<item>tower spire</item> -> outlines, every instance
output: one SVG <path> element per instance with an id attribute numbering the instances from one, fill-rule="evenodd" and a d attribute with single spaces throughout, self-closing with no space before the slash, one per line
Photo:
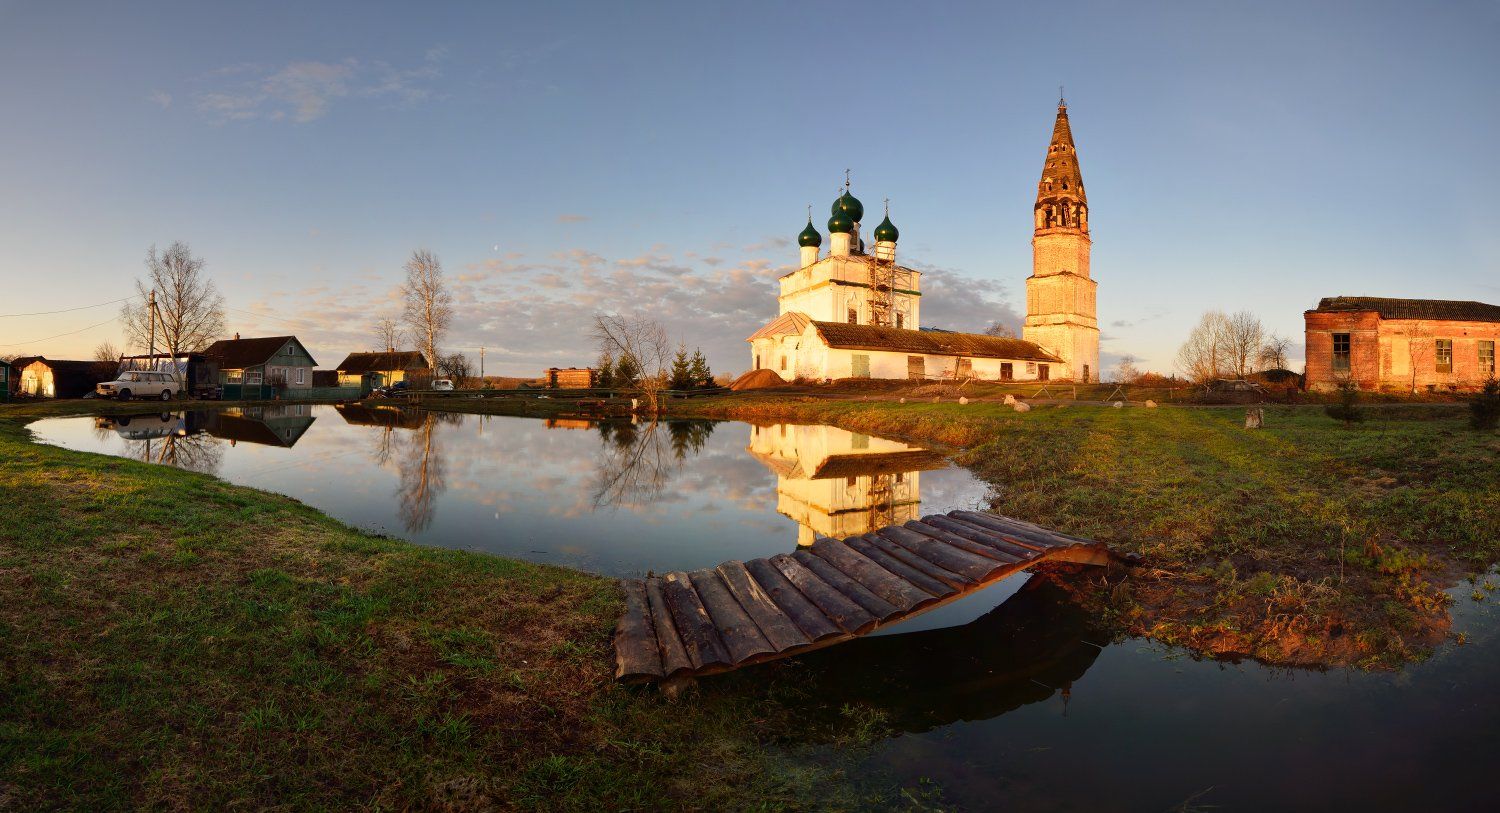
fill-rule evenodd
<path id="1" fill-rule="evenodd" d="M 1038 189 L 1035 209 L 1037 230 L 1064 228 L 1087 233 L 1087 199 L 1068 117 L 1065 99 L 1060 98 L 1059 105 Z"/>

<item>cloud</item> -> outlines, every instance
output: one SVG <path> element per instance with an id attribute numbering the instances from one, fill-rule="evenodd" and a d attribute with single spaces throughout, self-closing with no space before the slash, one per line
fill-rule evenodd
<path id="1" fill-rule="evenodd" d="M 1161 306 L 1152 306 L 1147 309 L 1145 315 L 1132 320 L 1119 319 L 1111 322 L 1110 327 L 1121 329 L 1127 329 L 1158 320 L 1169 314 L 1169 309 Z"/>
<path id="2" fill-rule="evenodd" d="M 350 58 L 338 62 L 296 61 L 274 69 L 253 65 L 234 65 L 216 71 L 210 76 L 216 80 L 231 80 L 227 86 L 199 93 L 193 98 L 197 109 L 218 123 L 259 119 L 307 123 L 323 117 L 336 101 L 353 98 L 393 100 L 402 104 L 413 104 L 432 98 L 431 83 L 441 76 L 438 63 L 446 56 L 446 49 L 431 49 L 418 66 L 401 68 L 379 61 L 366 61 Z"/>
<path id="3" fill-rule="evenodd" d="M 590 217 L 585 215 L 579 214 L 566 213 L 558 215 L 557 222 L 562 223 L 579 223 L 589 221 Z"/>
<path id="4" fill-rule="evenodd" d="M 148 100 L 154 103 L 163 109 L 169 108 L 173 100 L 172 95 L 161 90 L 155 90 L 148 96 Z"/>

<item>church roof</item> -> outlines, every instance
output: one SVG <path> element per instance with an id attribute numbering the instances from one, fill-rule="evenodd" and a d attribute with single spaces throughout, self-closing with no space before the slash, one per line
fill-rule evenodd
<path id="1" fill-rule="evenodd" d="M 1038 190 L 1038 202 L 1063 198 L 1087 203 L 1075 146 L 1073 141 L 1065 103 L 1060 103 Z"/>
<path id="2" fill-rule="evenodd" d="M 817 331 L 830 348 L 883 351 L 1051 362 L 1062 361 L 1034 343 L 1018 339 L 966 333 L 934 332 L 882 326 L 814 321 Z"/>
<path id="3" fill-rule="evenodd" d="M 1315 310 L 1319 312 L 1376 312 L 1382 319 L 1399 320 L 1436 320 L 1500 322 L 1500 306 L 1474 301 L 1460 301 L 1444 300 L 1338 296 L 1323 298 Z"/>
<path id="4" fill-rule="evenodd" d="M 761 328 L 749 337 L 746 341 L 753 341 L 757 339 L 781 335 L 796 335 L 801 333 L 812 320 L 805 314 L 795 311 L 789 311 Z"/>

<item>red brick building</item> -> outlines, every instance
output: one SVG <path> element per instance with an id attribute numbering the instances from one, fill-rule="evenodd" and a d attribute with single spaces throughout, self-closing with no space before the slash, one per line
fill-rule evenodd
<path id="1" fill-rule="evenodd" d="M 1322 299 L 1316 309 L 1305 312 L 1306 350 L 1306 384 L 1309 389 L 1331 389 L 1346 381 L 1353 381 L 1360 389 L 1416 391 L 1474 389 L 1496 374 L 1496 344 L 1500 339 L 1500 306 L 1472 301 L 1425 300 L 1366 297 L 1332 297 Z"/>

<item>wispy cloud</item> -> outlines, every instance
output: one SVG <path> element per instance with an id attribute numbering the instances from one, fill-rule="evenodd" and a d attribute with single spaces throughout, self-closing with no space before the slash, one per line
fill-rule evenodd
<path id="1" fill-rule="evenodd" d="M 588 221 L 590 219 L 588 215 L 566 213 L 558 215 L 557 220 L 560 223 L 579 223 Z"/>
<path id="2" fill-rule="evenodd" d="M 172 95 L 159 89 L 154 91 L 148 96 L 148 100 L 157 105 L 163 109 L 169 108 L 173 100 Z"/>
<path id="3" fill-rule="evenodd" d="M 439 65 L 446 56 L 446 49 L 436 48 L 428 51 L 421 62 L 411 67 L 399 67 L 380 61 L 366 61 L 350 58 L 338 62 L 298 61 L 274 68 L 255 65 L 234 65 L 214 72 L 210 78 L 228 85 L 198 93 L 193 97 L 196 108 L 217 123 L 259 119 L 307 123 L 323 117 L 336 101 L 348 99 L 386 99 L 402 104 L 414 104 L 432 98 L 432 83 L 441 76 Z M 169 103 L 171 97 L 158 91 Z"/>

